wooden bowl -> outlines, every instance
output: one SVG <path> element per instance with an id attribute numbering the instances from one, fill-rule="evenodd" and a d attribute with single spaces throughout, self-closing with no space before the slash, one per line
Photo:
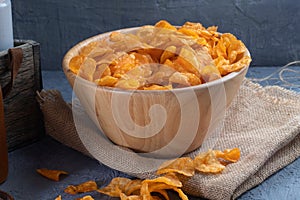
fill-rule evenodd
<path id="1" fill-rule="evenodd" d="M 246 66 L 238 72 L 231 73 L 218 80 L 195 86 L 170 90 L 156 91 L 146 91 L 140 90 L 132 91 L 98 86 L 76 75 L 69 70 L 69 62 L 71 58 L 79 54 L 80 49 L 92 41 L 96 41 L 108 37 L 111 33 L 104 33 L 85 40 L 76 45 L 68 51 L 63 60 L 63 69 L 66 76 L 81 104 L 89 116 L 103 133 L 113 142 L 118 145 L 124 146 L 140 152 L 152 152 L 164 155 L 182 154 L 192 151 L 201 146 L 206 136 L 212 133 L 223 120 L 225 111 L 235 96 L 248 70 L 248 66 Z M 138 28 L 121 29 L 120 32 L 132 32 Z M 248 51 L 246 55 L 250 55 Z"/>

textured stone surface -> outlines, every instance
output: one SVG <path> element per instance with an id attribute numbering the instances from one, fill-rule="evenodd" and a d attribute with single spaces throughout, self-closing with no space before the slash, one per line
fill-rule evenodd
<path id="1" fill-rule="evenodd" d="M 299 59 L 300 51 L 300 37 L 298 37 L 300 29 L 300 25 L 298 21 L 300 17 L 300 1 L 286 0 L 251 0 L 247 1 L 241 0 L 224 1 L 214 0 L 191 0 L 187 1 L 163 0 L 145 1 L 147 0 L 134 0 L 124 1 L 118 0 L 102 1 L 94 0 L 78 1 L 30 0 L 22 1 L 12 0 L 14 23 L 14 30 L 15 38 L 32 39 L 41 43 L 41 51 L 42 65 L 43 69 L 60 69 L 63 56 L 69 48 L 84 39 L 97 34 L 108 31 L 127 27 L 138 26 L 146 24 L 152 24 L 161 19 L 168 19 L 171 23 L 180 25 L 186 21 L 195 21 L 202 22 L 205 26 L 218 25 L 220 32 L 231 32 L 243 40 L 252 53 L 253 59 L 253 65 L 270 66 L 281 65 L 294 60 Z"/>
<path id="2" fill-rule="evenodd" d="M 127 176 L 120 172 L 111 169 L 90 158 L 64 146 L 48 137 L 45 138 L 36 143 L 14 151 L 9 154 L 9 174 L 8 179 L 4 184 L 0 185 L 0 190 L 4 190 L 12 194 L 16 200 L 38 199 L 39 200 L 52 200 L 61 193 L 64 200 L 70 200 L 84 195 L 71 196 L 63 193 L 64 188 L 70 184 L 75 184 L 89 180 L 96 180 L 99 185 L 107 184 L 115 176 Z M 300 157 L 297 160 L 270 177 L 261 184 L 245 193 L 237 199 L 243 200 L 250 199 L 278 200 L 287 199 L 299 199 L 300 193 Z M 65 78 L 63 72 L 59 71 L 43 71 L 44 87 L 47 89 L 60 89 L 66 101 L 70 101 L 72 97 L 71 92 L 72 91 Z M 38 168 L 42 168 L 59 169 L 68 171 L 70 175 L 62 177 L 61 182 L 53 182 L 42 177 L 34 171 Z M 276 67 L 258 67 L 256 68 L 250 68 L 247 77 L 258 78 L 265 77 L 279 69 Z M 286 88 L 300 92 L 300 78 L 294 78 L 298 75 L 294 72 L 289 77 L 294 86 L 287 85 Z M 272 79 L 262 82 L 262 84 L 273 84 L 281 86 L 284 85 L 275 74 Z M 115 198 L 110 198 L 95 192 L 91 194 L 97 199 L 117 199 Z M 295 70 L 300 71 L 300 67 L 291 67 Z M 191 197 L 190 200 L 196 200 L 200 198 Z M 178 199 L 172 196 L 172 200 Z"/>

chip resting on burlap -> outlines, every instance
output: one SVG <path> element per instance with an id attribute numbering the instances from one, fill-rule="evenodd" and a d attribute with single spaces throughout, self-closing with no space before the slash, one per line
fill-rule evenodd
<path id="1" fill-rule="evenodd" d="M 191 178 L 183 180 L 184 190 L 187 194 L 212 199 L 235 199 L 243 193 L 262 182 L 268 177 L 280 169 L 284 167 L 299 157 L 300 153 L 300 139 L 299 135 L 300 131 L 300 94 L 282 88 L 277 86 L 269 86 L 263 87 L 250 81 L 245 79 L 237 95 L 228 109 L 227 109 L 223 127 L 218 140 L 215 144 L 214 149 L 225 149 L 237 147 L 241 150 L 241 159 L 236 163 L 228 165 L 224 171 L 220 174 L 204 174 L 198 173 Z M 38 97 L 44 116 L 47 134 L 64 144 L 72 148 L 89 155 L 89 153 L 80 140 L 74 124 L 69 104 L 65 103 L 63 99 L 58 91 L 42 91 Z M 154 175 L 150 173 L 138 173 L 130 174 L 141 178 L 148 178 Z M 200 149 L 184 156 L 193 157 L 200 152 Z M 63 115 L 65 118 L 58 117 Z M 94 130 L 89 129 L 89 131 L 98 131 Z"/>

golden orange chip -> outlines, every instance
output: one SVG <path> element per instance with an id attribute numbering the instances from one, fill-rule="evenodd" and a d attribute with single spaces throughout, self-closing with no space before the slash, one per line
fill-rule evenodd
<path id="1" fill-rule="evenodd" d="M 235 148 L 231 149 L 226 149 L 222 152 L 223 151 L 216 151 L 216 156 L 217 158 L 221 158 L 227 161 L 233 162 L 237 162 L 240 158 L 240 152 L 239 148 Z"/>
<path id="2" fill-rule="evenodd" d="M 85 196 L 81 198 L 77 198 L 76 200 L 94 200 L 94 198 L 92 196 L 88 195 L 86 196 Z"/>
<path id="3" fill-rule="evenodd" d="M 59 195 L 59 196 L 54 199 L 56 200 L 62 200 L 61 195 Z"/>
<path id="4" fill-rule="evenodd" d="M 157 183 L 164 183 L 171 186 L 178 187 L 182 187 L 182 183 L 181 182 L 175 174 L 176 173 L 168 173 L 163 176 L 158 177 L 154 179 L 147 179 L 143 181 L 144 184 L 144 182 L 149 184 L 150 185 Z"/>
<path id="5" fill-rule="evenodd" d="M 199 36 L 195 30 L 186 28 L 183 27 L 183 28 L 178 29 L 178 32 L 183 33 L 185 35 L 190 36 L 197 39 L 198 37 L 199 39 Z"/>
<path id="6" fill-rule="evenodd" d="M 108 195 L 112 197 L 119 197 L 121 193 L 125 193 L 126 187 L 126 186 L 131 180 L 127 178 L 119 177 L 115 178 L 113 178 L 109 184 L 103 188 L 98 189 L 97 191 L 104 194 Z"/>
<path id="7" fill-rule="evenodd" d="M 69 67 L 72 72 L 76 74 L 80 73 L 79 72 L 79 70 L 82 64 L 86 58 L 85 56 L 79 55 L 74 57 L 70 60 L 69 65 Z"/>
<path id="8" fill-rule="evenodd" d="M 226 65 L 222 65 L 218 66 L 218 70 L 219 70 L 222 76 L 226 75 L 232 72 L 237 71 L 243 68 L 248 65 L 249 65 L 250 61 L 251 63 L 251 58 L 249 56 L 245 56 L 240 59 L 240 60 L 235 63 Z"/>
<path id="9" fill-rule="evenodd" d="M 155 24 L 155 27 L 159 28 L 163 28 L 172 30 L 176 31 L 177 30 L 176 27 L 172 26 L 170 23 L 165 20 L 161 20 Z"/>
<path id="10" fill-rule="evenodd" d="M 165 200 L 170 200 L 170 199 L 166 190 L 160 189 L 162 190 L 158 190 L 152 191 L 158 193 L 163 196 Z"/>
<path id="11" fill-rule="evenodd" d="M 202 79 L 206 82 L 208 82 L 222 78 L 221 77 L 221 75 L 219 71 L 216 67 L 212 65 L 207 65 L 209 66 L 206 66 L 202 68 L 200 74 L 201 72 L 201 75 Z"/>
<path id="12" fill-rule="evenodd" d="M 207 173 L 219 173 L 223 171 L 225 167 L 225 166 L 221 164 L 217 157 L 215 152 L 211 150 L 208 151 L 203 153 L 198 154 L 195 158 L 194 161 L 194 163 L 195 169 L 200 172 Z"/>
<path id="13" fill-rule="evenodd" d="M 114 77 L 110 76 L 106 76 L 100 79 L 96 79 L 95 81 L 97 85 L 102 86 L 114 86 L 118 81 L 118 79 Z"/>
<path id="14" fill-rule="evenodd" d="M 165 195 L 160 192 L 163 190 L 170 190 L 168 189 L 176 191 L 178 193 L 180 198 L 184 200 L 188 199 L 188 198 L 184 193 L 182 190 L 177 187 L 173 186 L 163 183 L 157 183 L 151 184 L 150 182 L 148 186 L 147 184 L 147 190 L 151 193 L 152 192 L 157 192 L 163 195 L 163 196 Z M 148 183 L 144 183 L 146 184 Z M 142 192 L 141 193 L 142 195 Z"/>
<path id="15" fill-rule="evenodd" d="M 87 56 L 91 53 L 93 49 L 95 49 L 96 46 L 99 45 L 99 42 L 95 41 L 96 42 L 91 42 L 87 45 L 83 47 L 82 48 L 80 52 L 80 55 Z"/>
<path id="16" fill-rule="evenodd" d="M 89 192 L 97 190 L 97 185 L 95 181 L 88 181 L 81 184 L 77 185 L 70 185 L 63 191 L 66 193 L 71 194 L 75 194 Z"/>
<path id="17" fill-rule="evenodd" d="M 181 199 L 184 200 L 188 200 L 187 194 L 186 196 L 183 191 L 181 189 L 177 188 L 173 187 L 175 188 L 172 188 L 172 190 L 176 191 Z"/>
<path id="18" fill-rule="evenodd" d="M 140 189 L 142 184 L 142 180 L 138 179 L 134 179 L 136 180 L 132 180 L 126 184 L 125 189 L 125 193 L 126 195 L 130 195 L 134 194 L 135 195 L 139 195 L 140 193 Z"/>
<path id="19" fill-rule="evenodd" d="M 127 196 L 126 194 L 122 193 L 120 195 L 120 199 L 123 200 L 143 200 L 143 197 L 139 195 L 133 195 Z"/>
<path id="20" fill-rule="evenodd" d="M 43 168 L 44 169 L 37 169 L 36 171 L 43 176 L 51 180 L 55 181 L 59 181 L 59 176 L 63 174 L 65 175 L 69 174 L 65 171 L 59 170 L 51 170 Z"/>
<path id="21" fill-rule="evenodd" d="M 160 59 L 160 63 L 164 63 L 167 59 L 170 59 L 174 57 L 176 52 L 176 46 L 170 46 L 168 47 L 167 47 L 161 55 Z"/>
<path id="22" fill-rule="evenodd" d="M 160 166 L 156 173 L 159 175 L 160 174 L 164 174 L 172 172 L 178 173 L 183 175 L 186 176 L 190 177 L 194 175 L 194 164 L 192 159 L 188 157 L 183 157 L 168 161 L 167 161 Z"/>
<path id="23" fill-rule="evenodd" d="M 92 58 L 88 58 L 90 57 L 86 58 L 80 67 L 79 72 L 78 74 L 83 78 L 84 78 L 90 81 L 93 81 L 94 71 L 95 73 L 96 67 L 97 65 L 95 60 Z"/>

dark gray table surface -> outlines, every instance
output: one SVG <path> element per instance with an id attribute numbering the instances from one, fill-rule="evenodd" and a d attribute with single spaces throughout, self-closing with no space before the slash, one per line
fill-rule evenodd
<path id="1" fill-rule="evenodd" d="M 120 176 L 126 176 L 124 173 L 113 170 L 97 161 L 90 158 L 59 143 L 47 136 L 46 136 L 39 141 L 27 146 L 9 153 L 9 173 L 7 181 L 0 186 L 0 190 L 4 190 L 14 196 L 16 200 L 54 200 L 57 196 L 61 194 L 63 200 L 76 199 L 84 194 L 72 196 L 63 193 L 63 189 L 70 184 L 75 184 L 89 180 L 96 180 L 100 185 L 107 184 L 113 177 Z M 273 175 L 256 187 L 248 191 L 238 198 L 241 200 L 248 199 L 268 199 L 272 200 L 291 199 L 300 199 L 300 159 L 298 158 L 292 163 Z M 56 89 L 60 90 L 67 101 L 70 101 L 72 97 L 72 91 L 65 78 L 63 72 L 59 71 L 43 71 L 43 81 L 45 89 Z M 261 82 L 262 85 L 278 85 L 295 91 L 300 93 L 300 79 L 299 75 L 300 67 L 290 67 L 299 73 L 289 72 L 284 73 L 286 79 L 295 85 L 293 86 L 279 80 L 278 75 L 272 76 L 269 80 Z M 69 172 L 70 174 L 62 178 L 60 182 L 53 182 L 42 177 L 34 171 L 38 168 L 61 169 Z M 279 67 L 251 67 L 246 77 L 259 78 L 264 77 L 276 71 Z M 94 192 L 90 194 L 96 199 L 114 199 Z M 189 199 L 200 199 L 192 197 Z"/>

